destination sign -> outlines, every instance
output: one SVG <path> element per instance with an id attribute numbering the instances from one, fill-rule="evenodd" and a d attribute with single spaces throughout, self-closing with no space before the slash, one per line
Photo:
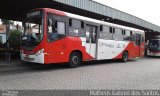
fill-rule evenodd
<path id="1" fill-rule="evenodd" d="M 27 16 L 28 17 L 38 16 L 41 15 L 41 11 L 33 11 L 35 12 L 28 13 Z"/>

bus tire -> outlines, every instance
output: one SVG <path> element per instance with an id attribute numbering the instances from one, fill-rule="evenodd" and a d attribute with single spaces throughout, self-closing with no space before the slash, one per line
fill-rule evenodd
<path id="1" fill-rule="evenodd" d="M 145 49 L 144 55 L 147 56 L 147 49 Z"/>
<path id="2" fill-rule="evenodd" d="M 75 52 L 71 53 L 69 60 L 69 63 L 68 64 L 70 68 L 75 68 L 79 66 L 81 64 L 82 60 L 81 56 L 78 52 Z"/>
<path id="3" fill-rule="evenodd" d="M 123 51 L 122 58 L 122 62 L 127 62 L 128 60 L 128 56 L 129 56 L 127 51 L 125 51 L 124 53 Z"/>

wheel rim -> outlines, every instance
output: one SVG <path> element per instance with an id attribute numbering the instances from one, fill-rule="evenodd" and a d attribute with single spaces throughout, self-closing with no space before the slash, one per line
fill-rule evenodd
<path id="1" fill-rule="evenodd" d="M 72 61 L 73 64 L 77 65 L 79 63 L 79 59 L 78 56 L 73 56 Z"/>

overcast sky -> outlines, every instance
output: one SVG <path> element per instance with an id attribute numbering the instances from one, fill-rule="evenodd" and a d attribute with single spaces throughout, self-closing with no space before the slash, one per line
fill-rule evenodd
<path id="1" fill-rule="evenodd" d="M 122 11 L 133 15 L 145 20 L 155 24 L 159 26 L 160 26 L 160 0 L 92 0 L 103 4 L 104 4 L 111 7 Z"/>

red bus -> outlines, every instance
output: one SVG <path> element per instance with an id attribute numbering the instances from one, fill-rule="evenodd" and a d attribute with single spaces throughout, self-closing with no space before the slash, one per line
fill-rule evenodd
<path id="1" fill-rule="evenodd" d="M 73 14 L 53 9 L 45 8 L 37 9 L 31 11 L 27 14 L 26 23 L 24 23 L 25 27 L 24 36 L 22 37 L 21 52 L 21 59 L 28 62 L 34 62 L 44 64 L 49 64 L 67 62 L 70 67 L 76 67 L 82 63 L 82 61 L 98 60 L 115 59 L 120 59 L 125 62 L 129 59 L 137 57 L 140 57 L 144 55 L 145 37 L 144 31 L 137 29 L 119 25 L 106 22 Z"/>

